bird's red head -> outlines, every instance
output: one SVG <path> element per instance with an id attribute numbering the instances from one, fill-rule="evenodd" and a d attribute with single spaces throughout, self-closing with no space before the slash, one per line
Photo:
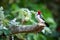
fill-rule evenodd
<path id="1" fill-rule="evenodd" d="M 41 13 L 41 11 L 38 11 L 38 15 L 42 14 Z"/>

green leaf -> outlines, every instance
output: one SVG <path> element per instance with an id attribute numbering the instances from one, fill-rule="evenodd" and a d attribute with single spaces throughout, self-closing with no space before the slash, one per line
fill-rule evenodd
<path id="1" fill-rule="evenodd" d="M 16 38 L 23 39 L 24 39 L 25 35 L 25 33 L 21 33 L 17 34 L 14 34 L 18 37 Z"/>
<path id="2" fill-rule="evenodd" d="M 44 35 L 40 34 L 36 34 L 35 36 L 34 34 L 34 40 L 46 40 L 46 37 Z"/>
<path id="3" fill-rule="evenodd" d="M 1 29 L 0 31 L 0 35 L 2 35 L 3 31 Z"/>
<path id="4" fill-rule="evenodd" d="M 3 29 L 3 31 L 6 36 L 11 34 L 10 30 L 7 30 Z"/>

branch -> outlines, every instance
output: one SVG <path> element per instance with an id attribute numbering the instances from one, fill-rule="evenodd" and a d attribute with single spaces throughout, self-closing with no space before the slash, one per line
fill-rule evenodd
<path id="1" fill-rule="evenodd" d="M 32 32 L 37 32 L 42 30 L 44 28 L 45 24 L 37 24 L 33 25 L 26 25 L 14 26 L 8 28 L 11 30 L 12 34 L 21 33 L 32 33 L 30 32 L 34 33 Z"/>

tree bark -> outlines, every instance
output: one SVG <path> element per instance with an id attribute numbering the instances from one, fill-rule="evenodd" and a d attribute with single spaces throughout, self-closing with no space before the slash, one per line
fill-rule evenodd
<path id="1" fill-rule="evenodd" d="M 9 27 L 10 31 L 11 29 L 12 34 L 23 33 L 31 33 L 35 32 L 35 33 L 40 31 L 44 28 L 45 24 L 37 24 L 33 25 L 26 25 L 14 26 Z"/>

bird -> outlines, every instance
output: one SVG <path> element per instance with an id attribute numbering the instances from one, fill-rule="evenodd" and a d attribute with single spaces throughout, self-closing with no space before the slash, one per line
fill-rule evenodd
<path id="1" fill-rule="evenodd" d="M 46 22 L 42 19 L 41 15 L 41 11 L 38 11 L 35 16 L 35 17 L 38 21 L 38 22 L 42 23 Z"/>
<path id="2" fill-rule="evenodd" d="M 46 23 L 41 14 L 43 13 L 40 11 L 38 11 L 35 16 L 35 17 L 38 21 L 40 24 L 45 24 L 45 26 L 41 32 L 44 34 L 47 33 L 51 34 L 52 32 L 50 28 L 48 27 L 49 25 L 50 24 Z"/>

